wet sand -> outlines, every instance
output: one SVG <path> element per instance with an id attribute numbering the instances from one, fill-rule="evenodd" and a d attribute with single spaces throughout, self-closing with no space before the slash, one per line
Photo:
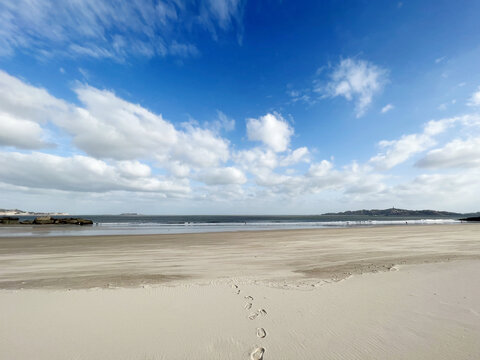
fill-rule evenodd
<path id="1" fill-rule="evenodd" d="M 0 353 L 11 359 L 257 359 L 471 359 L 480 357 L 480 227 L 476 223 L 455 225 L 392 226 L 384 227 L 197 234 L 36 238 L 0 238 Z"/>

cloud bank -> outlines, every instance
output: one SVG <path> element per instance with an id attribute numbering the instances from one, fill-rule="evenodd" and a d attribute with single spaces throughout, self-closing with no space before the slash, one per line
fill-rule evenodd
<path id="1" fill-rule="evenodd" d="M 143 201 L 157 201 L 161 199 L 180 199 L 190 204 L 210 202 L 290 202 L 296 199 L 326 199 L 359 204 L 392 202 L 412 206 L 427 201 L 433 206 L 457 195 L 458 206 L 472 206 L 470 199 L 479 197 L 478 178 L 480 174 L 480 115 L 474 112 L 458 116 L 427 121 L 418 133 L 405 134 L 378 143 L 379 151 L 363 163 L 355 160 L 339 165 L 332 159 L 316 159 L 315 151 L 305 146 L 292 147 L 292 138 L 295 133 L 294 126 L 276 111 L 246 119 L 242 122 L 247 138 L 234 143 L 219 131 L 234 127 L 236 122 L 218 109 L 216 118 L 204 124 L 174 122 L 137 104 L 122 99 L 112 91 L 78 83 L 71 89 L 79 101 L 75 104 L 51 95 L 47 90 L 0 71 L 0 188 L 10 192 L 81 194 L 94 199 L 99 196 L 116 199 L 132 194 Z M 391 170 L 401 165 L 411 169 L 411 176 L 393 176 Z"/>

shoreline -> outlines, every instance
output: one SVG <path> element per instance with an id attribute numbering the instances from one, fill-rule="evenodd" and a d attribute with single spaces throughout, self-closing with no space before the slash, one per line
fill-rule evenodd
<path id="1" fill-rule="evenodd" d="M 141 235 L 155 235 L 213 233 L 220 233 L 270 231 L 277 231 L 319 229 L 332 229 L 395 226 L 434 225 L 457 225 L 470 222 L 464 222 L 457 219 L 447 219 L 415 218 L 413 219 L 383 219 L 353 220 L 312 221 L 274 222 L 211 222 L 166 223 L 158 222 L 143 222 L 139 223 L 131 222 L 120 223 L 100 222 L 96 219 L 93 224 L 85 226 L 74 226 L 66 224 L 43 224 L 39 225 L 27 224 L 0 224 L 0 238 L 5 237 L 53 237 L 76 236 Z"/>
<path id="2" fill-rule="evenodd" d="M 473 226 L 480 225 L 480 222 L 470 222 L 453 219 L 449 219 L 451 222 L 442 223 L 418 222 L 413 221 L 428 221 L 433 220 L 444 221 L 444 219 L 416 219 L 414 220 L 397 220 L 402 223 L 368 223 L 350 224 L 343 226 L 303 227 L 287 228 L 281 228 L 240 229 L 213 231 L 189 232 L 172 232 L 150 233 L 137 233 L 93 234 L 71 235 L 67 234 L 53 235 L 49 234 L 43 235 L 22 235 L 18 236 L 11 234 L 5 234 L 0 233 L 0 239 L 18 239 L 50 237 L 55 238 L 79 238 L 96 237 L 100 238 L 111 237 L 139 237 L 162 236 L 174 236 L 179 235 L 184 236 L 222 234 L 243 233 L 285 232 L 308 231 L 344 230 L 353 229 L 376 228 L 393 228 L 409 226 L 411 227 L 416 226 L 422 227 L 431 226 L 461 226 L 459 225 Z M 103 226 L 108 227 L 108 225 L 101 225 L 97 222 L 92 225 L 85 225 L 81 227 L 76 225 L 64 224 L 31 225 L 19 224 L 0 224 L 0 230 L 3 228 L 25 229 L 29 227 L 39 231 L 43 230 L 45 231 L 58 229 L 87 230 L 91 228 L 99 227 Z M 192 225 L 181 225 L 187 227 Z"/>
<path id="3" fill-rule="evenodd" d="M 457 224 L 436 226 L 392 226 L 352 228 L 253 231 L 182 234 L 77 236 L 49 237 L 0 237 L 0 262 L 4 271 L 0 276 L 0 288 L 18 289 L 25 288 L 54 288 L 133 287 L 160 284 L 208 283 L 215 280 L 233 278 L 266 283 L 282 283 L 288 286 L 303 282 L 313 283 L 325 280 L 340 280 L 355 274 L 370 272 L 387 271 L 396 265 L 438 262 L 467 259 L 480 259 L 480 244 L 476 239 L 480 230 L 480 224 Z"/>

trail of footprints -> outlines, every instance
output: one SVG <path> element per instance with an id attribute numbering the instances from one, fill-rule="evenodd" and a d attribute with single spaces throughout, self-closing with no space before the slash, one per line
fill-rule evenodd
<path id="1" fill-rule="evenodd" d="M 266 350 L 262 347 L 257 347 L 250 353 L 250 360 L 263 360 L 263 357 Z M 263 308 L 256 311 L 250 311 L 247 317 L 251 320 L 254 320 L 259 317 L 267 316 L 267 311 Z M 243 298 L 247 301 L 244 306 L 245 310 L 251 310 L 253 306 L 253 302 L 254 298 L 248 295 Z M 266 338 L 267 334 L 264 328 L 260 327 L 256 329 L 256 336 L 261 339 Z M 239 295 L 241 291 L 237 285 L 231 285 L 234 290 L 235 294 Z"/>

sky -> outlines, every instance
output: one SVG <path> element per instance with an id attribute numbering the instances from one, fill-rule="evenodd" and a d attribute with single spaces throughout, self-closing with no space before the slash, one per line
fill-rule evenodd
<path id="1" fill-rule="evenodd" d="M 145 214 L 311 214 L 367 208 L 433 209 L 466 212 L 480 211 L 480 2 L 430 0 L 414 1 L 356 0 L 292 1 L 204 0 L 126 0 L 104 1 L 3 0 L 0 4 L 0 208 L 92 214 L 135 212 Z"/>

